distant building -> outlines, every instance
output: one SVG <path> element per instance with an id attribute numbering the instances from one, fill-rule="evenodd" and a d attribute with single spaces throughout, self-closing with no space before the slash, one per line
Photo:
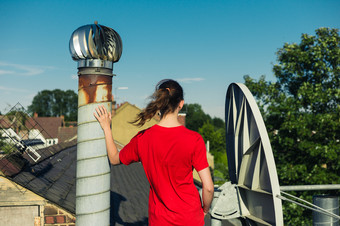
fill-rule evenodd
<path id="1" fill-rule="evenodd" d="M 34 226 L 51 225 L 56 225 L 75 226 L 75 218 L 73 214 L 61 207 L 51 202 L 45 198 L 25 188 L 5 177 L 0 176 L 0 219 L 1 225 L 30 225 Z"/>
<path id="2" fill-rule="evenodd" d="M 179 113 L 178 115 L 178 119 L 179 123 L 183 125 L 184 126 L 186 126 L 186 113 Z"/>
<path id="3" fill-rule="evenodd" d="M 156 117 L 151 119 L 151 120 L 146 122 L 144 126 L 140 127 L 134 125 L 129 122 L 131 122 L 135 120 L 138 113 L 141 112 L 141 109 L 127 102 L 124 103 L 118 106 L 118 108 L 114 110 L 112 120 L 112 131 L 114 139 L 118 142 L 125 146 L 138 132 L 144 129 L 146 129 L 158 123 L 160 121 Z"/>
<path id="4" fill-rule="evenodd" d="M 20 156 L 15 153 L 0 159 L 0 219 L 1 225 L 32 225 L 36 226 L 49 225 L 56 225 L 75 226 L 74 208 L 75 192 L 75 166 L 71 166 L 75 159 L 75 148 L 76 140 L 67 144 L 50 147 L 47 150 L 43 149 L 38 150 L 42 156 L 37 163 L 33 162 L 28 156 L 24 154 Z M 72 158 L 67 157 L 73 154 Z"/>
<path id="5" fill-rule="evenodd" d="M 58 117 L 39 117 L 37 113 L 35 113 L 33 118 L 28 118 L 28 119 L 25 124 L 28 130 L 33 130 L 31 133 L 31 138 L 38 135 L 40 133 L 39 139 L 40 138 L 44 139 L 46 147 L 47 146 L 57 144 L 60 142 L 64 142 L 66 140 L 70 139 L 75 136 L 77 131 L 77 127 L 66 127 L 65 125 L 64 116 Z M 33 133 L 37 134 L 36 135 L 32 134 Z"/>
<path id="6" fill-rule="evenodd" d="M 59 143 L 66 142 L 76 138 L 77 134 L 77 127 L 73 127 L 71 126 L 69 127 L 58 127 L 58 137 L 57 135 L 58 141 Z"/>
<path id="7" fill-rule="evenodd" d="M 11 152 L 16 149 L 22 152 L 26 151 L 31 152 L 31 155 L 34 155 L 34 151 L 40 149 L 60 143 L 72 139 L 76 138 L 77 131 L 77 127 L 69 126 L 70 127 L 65 127 L 64 117 L 40 117 L 36 114 L 34 114 L 34 117 L 28 117 L 24 114 L 17 114 L 11 115 L 0 116 L 0 139 L 11 146 L 0 146 L 0 155 Z"/>

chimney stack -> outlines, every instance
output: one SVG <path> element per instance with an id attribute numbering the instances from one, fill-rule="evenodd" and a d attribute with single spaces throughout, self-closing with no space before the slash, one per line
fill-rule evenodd
<path id="1" fill-rule="evenodd" d="M 72 58 L 78 62 L 78 73 L 79 79 L 78 90 L 78 117 L 77 160 L 76 205 L 76 221 L 77 225 L 110 225 L 110 167 L 107 155 L 104 134 L 99 124 L 93 115 L 97 106 L 102 105 L 110 112 L 112 109 L 112 88 L 113 64 L 119 60 L 122 53 L 122 42 L 118 33 L 111 28 L 101 25 L 96 22 L 94 24 L 82 26 L 75 30 L 70 38 L 69 47 Z"/>

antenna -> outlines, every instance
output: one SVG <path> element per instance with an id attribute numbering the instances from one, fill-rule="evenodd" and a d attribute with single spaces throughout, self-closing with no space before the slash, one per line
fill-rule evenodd
<path id="1" fill-rule="evenodd" d="M 239 83 L 232 83 L 228 88 L 226 96 L 225 114 L 226 116 L 226 136 L 229 173 L 231 181 L 221 186 L 216 194 L 225 197 L 229 195 L 231 199 L 237 200 L 239 206 L 227 211 L 220 211 L 220 206 L 226 206 L 226 202 L 219 202 L 220 197 L 213 205 L 211 213 L 213 218 L 224 219 L 242 218 L 248 225 L 283 225 L 282 202 L 277 196 L 281 194 L 273 155 L 269 139 L 265 125 L 255 100 L 246 86 Z"/>
<path id="2" fill-rule="evenodd" d="M 227 182 L 217 189 L 212 205 L 211 214 L 212 218 L 211 225 L 216 226 L 221 225 L 221 220 L 228 219 L 234 222 L 238 219 L 244 224 L 249 225 L 283 225 L 283 217 L 281 200 L 289 201 L 306 208 L 313 210 L 317 219 L 327 223 L 331 221 L 337 222 L 340 218 L 338 215 L 338 209 L 326 210 L 319 207 L 280 190 L 299 190 L 338 189 L 340 185 L 315 185 L 293 186 L 284 186 L 280 188 L 274 159 L 267 131 L 261 114 L 254 98 L 246 86 L 239 83 L 232 83 L 228 88 L 226 96 L 225 114 L 226 122 L 226 135 L 228 163 L 231 182 Z M 331 218 L 319 217 L 318 213 L 329 216 Z M 335 203 L 339 200 L 330 197 L 331 201 Z M 294 198 L 300 202 L 295 201 L 289 198 Z"/>
<path id="3" fill-rule="evenodd" d="M 42 157 L 36 150 L 40 149 L 45 146 L 45 142 L 44 142 L 41 134 L 43 130 L 39 125 L 33 118 L 29 117 L 24 108 L 18 103 L 5 115 L 0 117 L 0 136 L 2 144 L 0 148 L 3 153 L 8 155 L 15 154 L 25 154 L 35 163 Z"/>

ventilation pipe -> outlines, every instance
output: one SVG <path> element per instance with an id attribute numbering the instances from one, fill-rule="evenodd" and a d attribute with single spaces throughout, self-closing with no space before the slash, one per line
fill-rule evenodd
<path id="1" fill-rule="evenodd" d="M 112 111 L 112 88 L 113 64 L 119 60 L 122 53 L 122 42 L 120 36 L 111 28 L 100 25 L 95 21 L 95 24 L 87 25 L 80 27 L 74 31 L 70 38 L 69 47 L 72 58 L 78 62 L 78 74 L 79 78 L 78 91 L 78 118 L 76 188 L 76 221 L 77 225 L 110 225 L 110 165 L 107 156 L 104 134 L 99 124 L 93 114 L 97 106 L 102 105 L 110 112 Z"/>
<path id="2" fill-rule="evenodd" d="M 325 214 L 321 212 L 313 211 L 313 226 L 321 226 L 325 225 L 334 226 L 338 226 L 339 224 L 339 197 L 337 196 L 323 195 L 317 195 L 313 196 L 313 204 L 324 209 L 325 210 L 338 216 L 338 218 L 333 217 Z"/>

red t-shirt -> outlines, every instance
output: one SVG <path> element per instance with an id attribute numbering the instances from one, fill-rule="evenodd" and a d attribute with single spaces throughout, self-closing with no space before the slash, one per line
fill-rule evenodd
<path id="1" fill-rule="evenodd" d="M 122 164 L 127 165 L 131 163 L 140 161 L 144 168 L 145 172 L 150 184 L 149 205 L 149 225 L 204 225 L 204 215 L 198 191 L 193 182 L 193 176 L 192 172 L 193 168 L 199 171 L 209 166 L 207 161 L 205 144 L 201 135 L 182 126 L 168 128 L 155 125 L 148 129 L 140 132 L 120 151 L 119 157 Z"/>

